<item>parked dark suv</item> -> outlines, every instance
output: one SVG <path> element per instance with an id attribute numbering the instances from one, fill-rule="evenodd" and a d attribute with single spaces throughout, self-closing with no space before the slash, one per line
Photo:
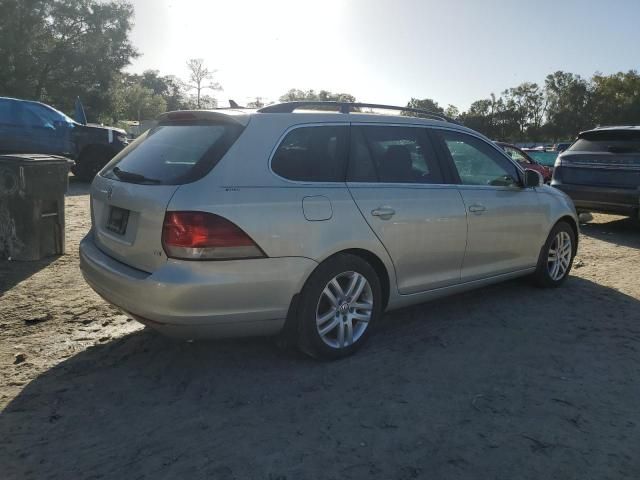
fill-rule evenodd
<path id="1" fill-rule="evenodd" d="M 580 133 L 576 142 L 557 158 L 554 169 L 552 185 L 562 190 L 572 198 L 578 211 L 592 211 L 632 216 L 637 217 L 640 205 L 640 126 L 619 126 L 598 128 Z"/>
<path id="2" fill-rule="evenodd" d="M 125 130 L 108 127 L 86 125 L 79 123 L 62 113 L 47 105 L 38 102 L 0 97 L 0 153 L 41 153 L 61 155 L 75 160 L 74 174 L 83 180 L 90 181 L 95 175 L 112 157 L 126 146 L 128 142 Z"/>

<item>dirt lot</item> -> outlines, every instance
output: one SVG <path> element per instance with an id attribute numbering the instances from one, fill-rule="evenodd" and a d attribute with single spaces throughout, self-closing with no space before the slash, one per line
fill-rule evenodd
<path id="1" fill-rule="evenodd" d="M 273 479 L 356 478 L 395 479 L 427 478 L 614 479 L 640 477 L 640 228 L 626 220 L 599 214 L 584 230 L 574 273 L 563 288 L 554 291 L 534 289 L 525 281 L 515 281 L 388 314 L 367 346 L 354 357 L 335 363 L 317 363 L 293 351 L 278 350 L 268 338 L 188 344 L 161 338 L 110 308 L 85 285 L 78 269 L 77 245 L 89 225 L 88 198 L 83 184 L 72 184 L 67 207 L 68 256 L 35 263 L 0 262 L 0 447 L 0 478 L 154 478 Z"/>

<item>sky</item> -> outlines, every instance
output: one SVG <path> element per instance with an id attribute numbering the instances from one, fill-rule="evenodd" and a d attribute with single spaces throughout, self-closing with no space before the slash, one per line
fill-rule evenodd
<path id="1" fill-rule="evenodd" d="M 141 54 L 127 70 L 137 73 L 150 69 L 187 79 L 186 59 L 202 57 L 209 68 L 217 70 L 216 79 L 225 90 L 213 93 L 221 105 L 230 98 L 243 105 L 257 96 L 274 101 L 291 88 L 325 90 L 355 94 L 357 101 L 403 105 L 412 97 L 435 99 L 442 107 L 452 103 L 463 111 L 474 101 L 527 81 L 543 83 L 546 75 L 559 69 L 589 77 L 595 72 L 610 73 L 640 68 L 640 0 L 433 0 L 131 0 L 135 9 L 135 25 L 130 38 Z"/>

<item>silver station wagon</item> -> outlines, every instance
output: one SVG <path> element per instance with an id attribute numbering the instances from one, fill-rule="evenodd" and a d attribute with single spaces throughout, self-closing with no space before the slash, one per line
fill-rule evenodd
<path id="1" fill-rule="evenodd" d="M 523 169 L 485 137 L 442 116 L 424 111 L 377 105 L 327 102 L 293 102 L 273 105 L 258 110 L 228 109 L 163 113 L 157 124 L 114 158 L 94 179 L 91 189 L 92 228 L 80 245 L 81 268 L 86 280 L 97 293 L 135 319 L 163 333 L 187 339 L 280 334 L 294 339 L 303 351 L 320 358 L 335 358 L 351 354 L 362 344 L 385 311 L 528 274 L 541 286 L 558 287 L 569 274 L 578 243 L 578 221 L 572 202 L 563 192 L 544 185 L 538 172 Z"/>

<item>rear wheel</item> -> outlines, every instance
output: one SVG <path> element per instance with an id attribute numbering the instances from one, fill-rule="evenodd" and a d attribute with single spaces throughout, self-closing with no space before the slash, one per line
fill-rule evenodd
<path id="1" fill-rule="evenodd" d="M 576 249 L 576 240 L 574 231 L 568 223 L 564 221 L 559 221 L 552 230 L 544 246 L 541 251 L 536 271 L 534 274 L 534 278 L 537 284 L 542 287 L 556 287 L 562 284 L 566 279 L 571 269 Z"/>
<path id="2" fill-rule="evenodd" d="M 373 325 L 378 319 L 381 313 L 382 298 L 380 283 L 375 271 L 367 262 L 360 257 L 348 254 L 341 254 L 326 261 L 315 270 L 303 288 L 300 299 L 299 334 L 299 346 L 306 353 L 317 358 L 334 359 L 352 354 L 366 341 Z"/>

